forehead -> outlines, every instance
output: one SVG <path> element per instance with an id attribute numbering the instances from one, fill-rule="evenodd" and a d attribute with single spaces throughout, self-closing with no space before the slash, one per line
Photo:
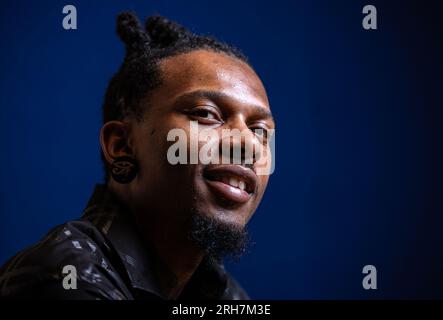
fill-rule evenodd
<path id="1" fill-rule="evenodd" d="M 162 60 L 160 64 L 162 83 L 159 89 L 165 93 L 171 98 L 178 96 L 184 93 L 199 90 L 218 91 L 226 94 L 230 96 L 234 99 L 252 105 L 260 105 L 269 109 L 268 101 L 265 89 L 260 79 L 251 67 L 239 59 L 222 54 L 204 50 L 191 51 L 192 52 L 175 56 Z"/>

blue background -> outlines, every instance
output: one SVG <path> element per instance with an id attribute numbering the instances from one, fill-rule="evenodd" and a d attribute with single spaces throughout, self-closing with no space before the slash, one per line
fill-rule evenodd
<path id="1" fill-rule="evenodd" d="M 229 263 L 228 268 L 254 298 L 293 299 L 320 299 L 443 298 L 443 217 L 441 137 L 442 125 L 442 30 L 438 2 L 385 1 L 160 1 L 7 1 L 0 4 L 0 94 L 1 145 L 0 170 L 0 265 L 18 251 L 41 238 L 50 227 L 79 216 L 95 184 L 102 181 L 98 136 L 101 123 L 100 110 L 107 82 L 123 60 L 124 49 L 114 32 L 116 13 L 133 9 L 143 18 L 156 12 L 175 19 L 195 32 L 214 35 L 241 48 L 250 58 L 266 85 L 277 123 L 276 168 L 264 199 L 249 227 L 257 244 L 239 263 Z M 378 31 L 367 31 L 361 27 L 364 4 L 375 4 L 378 10 Z M 367 264 L 376 265 L 378 272 L 378 290 L 362 290 L 362 267 Z M 78 30 L 65 31 L 62 27 L 62 7 L 74 3 L 78 12 Z"/>

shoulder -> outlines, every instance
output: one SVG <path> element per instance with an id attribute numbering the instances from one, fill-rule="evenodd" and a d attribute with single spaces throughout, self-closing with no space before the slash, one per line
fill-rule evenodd
<path id="1" fill-rule="evenodd" d="M 83 298 L 123 299 L 128 297 L 122 280 L 113 265 L 118 256 L 106 239 L 91 222 L 79 220 L 66 223 L 50 230 L 46 236 L 34 245 L 20 252 L 9 260 L 0 270 L 0 297 L 25 297 L 33 295 L 38 298 L 53 298 L 74 299 Z M 68 274 L 73 273 L 78 290 L 71 289 L 67 291 L 63 286 L 63 281 Z"/>

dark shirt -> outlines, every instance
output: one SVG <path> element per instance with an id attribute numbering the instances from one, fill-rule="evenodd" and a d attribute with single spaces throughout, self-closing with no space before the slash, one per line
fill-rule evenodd
<path id="1" fill-rule="evenodd" d="M 143 244 L 138 234 L 135 224 L 131 215 L 104 186 L 98 185 L 81 219 L 69 222 L 54 228 L 40 241 L 33 246 L 24 250 L 13 257 L 0 269 L 0 298 L 57 299 L 110 299 L 114 300 L 137 299 L 164 299 L 155 276 L 154 267 L 155 258 Z M 230 299 L 248 299 L 247 295 L 234 279 L 225 271 L 223 265 L 208 259 L 204 259 L 180 295 L 179 299 L 203 299 L 207 300 Z M 63 268 L 68 265 L 75 266 L 77 275 L 77 289 L 64 289 L 63 280 L 69 273 L 63 273 Z"/>

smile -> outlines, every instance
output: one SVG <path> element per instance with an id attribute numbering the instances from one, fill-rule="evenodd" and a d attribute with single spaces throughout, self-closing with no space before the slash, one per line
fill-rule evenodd
<path id="1" fill-rule="evenodd" d="M 238 165 L 217 165 L 207 168 L 204 172 L 205 179 L 208 185 L 215 194 L 222 199 L 227 200 L 233 203 L 244 203 L 248 201 L 255 192 L 257 185 L 257 177 L 252 170 Z"/>

